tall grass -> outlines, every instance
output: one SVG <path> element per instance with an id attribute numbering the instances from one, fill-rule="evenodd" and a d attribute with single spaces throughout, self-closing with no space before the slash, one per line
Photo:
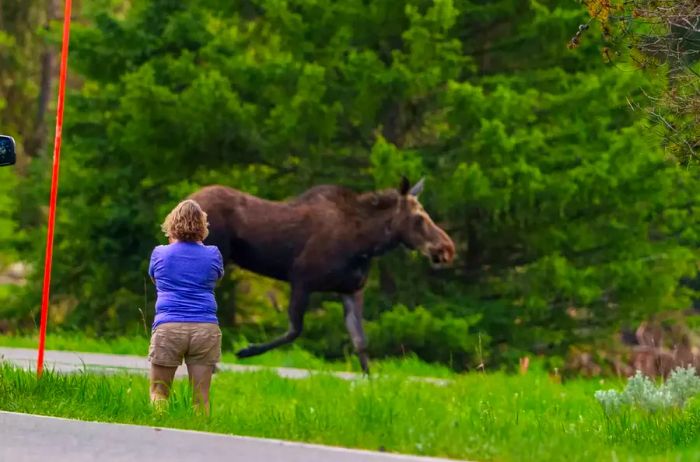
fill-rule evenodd
<path id="1" fill-rule="evenodd" d="M 62 375 L 46 373 L 40 381 L 31 373 L 2 365 L 0 369 L 0 409 L 54 415 L 84 419 L 153 425 L 303 441 L 369 449 L 479 460 L 515 461 L 700 460 L 700 407 L 690 404 L 680 413 L 661 416 L 633 416 L 629 425 L 621 426 L 608 420 L 593 396 L 600 383 L 591 381 L 572 381 L 563 385 L 536 371 L 523 376 L 510 376 L 500 373 L 462 375 L 442 386 L 411 381 L 400 375 L 348 382 L 323 374 L 302 380 L 286 380 L 271 372 L 216 374 L 212 389 L 212 415 L 208 418 L 195 415 L 191 409 L 188 390 L 185 382 L 177 382 L 169 410 L 162 415 L 153 412 L 148 402 L 147 379 L 138 375 L 96 376 L 86 374 Z"/>

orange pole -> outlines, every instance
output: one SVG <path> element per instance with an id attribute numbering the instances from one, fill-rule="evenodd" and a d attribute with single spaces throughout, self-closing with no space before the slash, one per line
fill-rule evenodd
<path id="1" fill-rule="evenodd" d="M 51 186 L 48 227 L 47 233 L 45 261 L 41 311 L 41 318 L 38 351 L 37 368 L 37 373 L 40 378 L 43 370 L 46 330 L 47 330 L 48 314 L 54 236 L 56 205 L 57 199 L 62 132 L 66 80 L 72 4 L 72 0 L 65 0 L 63 32 L 60 71 L 57 110 Z"/>

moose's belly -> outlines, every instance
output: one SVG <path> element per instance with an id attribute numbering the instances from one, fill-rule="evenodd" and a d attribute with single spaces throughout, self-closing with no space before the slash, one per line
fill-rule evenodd
<path id="1" fill-rule="evenodd" d="M 269 245 L 261 244 L 255 245 L 242 240 L 232 240 L 230 255 L 233 263 L 249 271 L 272 278 L 283 281 L 288 281 L 291 267 L 292 267 L 294 250 L 282 245 Z"/>
<path id="2" fill-rule="evenodd" d="M 369 260 L 362 260 L 337 270 L 322 273 L 322 277 L 316 278 L 310 277 L 311 285 L 312 290 L 322 292 L 334 292 L 344 294 L 351 294 L 356 292 L 364 287 L 367 281 L 369 272 Z"/>

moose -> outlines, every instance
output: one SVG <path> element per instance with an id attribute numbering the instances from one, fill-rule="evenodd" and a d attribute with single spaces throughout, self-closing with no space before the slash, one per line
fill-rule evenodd
<path id="1" fill-rule="evenodd" d="M 285 201 L 270 201 L 221 185 L 205 186 L 188 197 L 198 202 L 208 216 L 210 233 L 204 244 L 218 246 L 226 264 L 232 263 L 252 272 L 289 283 L 291 291 L 288 308 L 289 328 L 285 334 L 266 343 L 252 344 L 236 353 L 239 358 L 251 357 L 292 342 L 301 334 L 310 294 L 316 292 L 331 292 L 341 295 L 344 310 L 345 324 L 364 373 L 369 374 L 367 342 L 362 323 L 363 293 L 372 260 L 401 245 L 422 252 L 435 267 L 451 263 L 455 255 L 455 245 L 446 232 L 436 225 L 417 199 L 424 187 L 424 178 L 413 186 L 404 176 L 399 188 L 361 193 L 336 185 L 317 186 L 292 199 Z"/>

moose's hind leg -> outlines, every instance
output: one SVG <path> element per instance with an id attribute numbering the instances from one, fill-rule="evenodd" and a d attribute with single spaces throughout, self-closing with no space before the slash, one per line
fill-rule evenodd
<path id="1" fill-rule="evenodd" d="M 261 344 L 253 344 L 237 352 L 236 357 L 241 358 L 252 357 L 266 352 L 279 346 L 290 343 L 296 339 L 301 333 L 303 329 L 303 319 L 309 300 L 309 293 L 304 289 L 293 286 L 288 310 L 289 322 L 289 327 L 287 332 L 281 336 L 269 342 Z"/>
<path id="2" fill-rule="evenodd" d="M 364 297 L 362 290 L 350 295 L 343 295 L 342 299 L 344 307 L 345 321 L 346 326 L 359 359 L 362 370 L 367 375 L 369 375 L 369 359 L 367 351 L 367 342 L 362 323 L 362 318 Z"/>

